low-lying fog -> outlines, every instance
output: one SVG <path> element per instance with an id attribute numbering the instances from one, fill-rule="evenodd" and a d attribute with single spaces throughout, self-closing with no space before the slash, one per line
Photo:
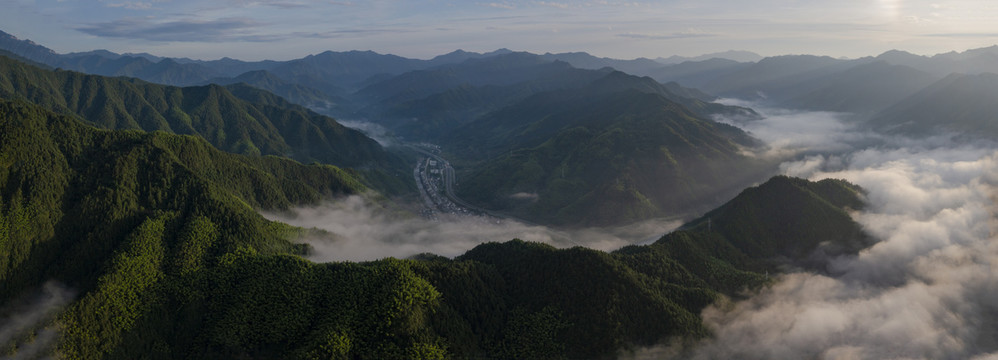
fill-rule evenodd
<path id="1" fill-rule="evenodd" d="M 991 358 L 998 356 L 998 287 L 990 265 L 998 255 L 998 244 L 993 242 L 995 185 L 998 180 L 997 146 L 992 142 L 958 143 L 945 136 L 920 140 L 884 137 L 858 132 L 838 121 L 834 114 L 783 111 L 760 122 L 744 124 L 744 128 L 777 146 L 792 145 L 803 151 L 822 149 L 830 154 L 813 154 L 782 164 L 784 174 L 812 179 L 841 178 L 862 186 L 867 192 L 868 208 L 853 217 L 880 242 L 857 255 L 832 259 L 828 265 L 831 276 L 803 273 L 782 275 L 776 285 L 730 308 L 709 307 L 702 315 L 717 336 L 698 347 L 692 357 L 700 359 L 732 358 L 751 359 L 946 359 Z M 866 142 L 862 147 L 842 146 Z M 806 128 L 819 133 L 807 134 Z"/>
<path id="2" fill-rule="evenodd" d="M 529 225 L 506 219 L 498 222 L 493 218 L 450 215 L 441 215 L 438 221 L 412 216 L 403 216 L 372 203 L 362 196 L 351 196 L 344 199 L 323 204 L 317 207 L 295 209 L 294 214 L 264 214 L 267 218 L 307 228 L 317 228 L 333 233 L 335 237 L 317 237 L 308 240 L 315 253 L 309 258 L 314 261 L 360 261 L 381 259 L 387 257 L 403 258 L 422 253 L 430 253 L 450 257 L 457 256 L 484 242 L 501 242 L 516 238 L 526 241 L 542 242 L 558 247 L 584 246 L 601 250 L 613 250 L 631 244 L 642 242 L 677 228 L 682 222 L 678 220 L 651 220 L 636 224 L 614 228 L 587 229 L 560 231 L 541 226 Z"/>

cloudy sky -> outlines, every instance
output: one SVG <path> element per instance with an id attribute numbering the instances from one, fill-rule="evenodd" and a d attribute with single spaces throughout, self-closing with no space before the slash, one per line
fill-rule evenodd
<path id="1" fill-rule="evenodd" d="M 249 60 L 270 59 L 285 60 L 329 50 L 370 50 L 423 59 L 454 50 L 487 51 L 503 48 L 536 52 L 586 51 L 597 55 L 617 58 L 691 56 L 727 50 L 749 50 L 765 55 L 802 53 L 851 57 L 874 55 L 896 48 L 924 55 L 994 45 L 998 40 L 998 3 L 984 0 L 931 1 L 915 0 L 669 0 L 650 1 L 582 0 L 529 1 L 525 0 L 316 0 L 0 0 L 0 30 L 40 43 L 62 53 L 103 48 L 118 52 L 148 52 L 164 56 L 213 59 L 225 56 Z"/>

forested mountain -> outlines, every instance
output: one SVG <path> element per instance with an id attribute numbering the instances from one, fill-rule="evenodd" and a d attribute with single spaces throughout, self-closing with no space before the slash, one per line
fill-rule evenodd
<path id="1" fill-rule="evenodd" d="M 282 63 L 269 71 L 290 81 L 317 89 L 333 95 L 343 94 L 345 89 L 352 90 L 349 88 L 375 75 L 384 74 L 399 74 L 425 67 L 424 61 L 405 58 L 394 55 L 384 55 L 369 51 L 359 51 L 339 52 L 327 51 L 322 53 Z"/>
<path id="2" fill-rule="evenodd" d="M 104 50 L 60 55 L 41 45 L 0 32 L 0 48 L 28 60 L 51 67 L 102 75 L 135 77 L 151 82 L 179 86 L 200 85 L 210 82 L 226 84 L 246 82 L 328 115 L 384 120 L 395 126 L 404 117 L 432 123 L 449 123 L 475 117 L 497 108 L 494 103 L 486 104 L 487 111 L 457 109 L 446 115 L 439 111 L 423 116 L 434 102 L 457 100 L 457 107 L 477 108 L 482 99 L 518 100 L 529 94 L 552 89 L 528 90 L 515 97 L 508 89 L 498 90 L 490 87 L 499 84 L 470 81 L 467 74 L 448 74 L 440 70 L 459 68 L 465 62 L 485 61 L 502 56 L 516 57 L 514 52 L 504 49 L 486 53 L 455 51 L 426 61 L 366 51 L 326 52 L 287 61 L 243 61 L 227 58 L 211 61 L 163 58 L 147 54 L 118 54 Z M 651 77 L 662 83 L 675 82 L 685 87 L 700 89 L 712 95 L 760 101 L 773 105 L 810 110 L 837 111 L 861 114 L 864 120 L 935 81 L 953 73 L 965 74 L 998 73 L 998 46 L 924 56 L 892 50 L 878 56 L 848 60 L 806 55 L 789 55 L 763 58 L 748 52 L 727 52 L 687 58 L 681 57 L 625 60 L 597 57 L 583 52 L 537 55 L 519 52 L 520 57 L 531 56 L 549 62 L 565 62 L 576 68 L 596 70 L 611 67 L 634 75 Z M 413 129 L 399 129 L 401 135 L 416 138 L 436 133 L 436 125 L 408 124 Z M 461 99 L 470 100 L 474 105 L 465 105 Z M 352 96 L 361 88 L 358 98 Z"/>
<path id="3" fill-rule="evenodd" d="M 43 46 L 34 43 L 29 40 L 21 40 L 0 30 L 0 49 L 4 49 L 30 60 L 55 68 L 70 70 L 105 76 L 126 76 L 166 85 L 185 86 L 196 85 L 217 77 L 232 77 L 245 72 L 255 70 L 266 70 L 276 66 L 277 61 L 245 62 L 227 58 L 211 61 L 199 61 L 188 59 L 178 59 L 158 57 L 148 54 L 119 54 L 104 50 L 64 54 L 59 54 Z"/>
<path id="4" fill-rule="evenodd" d="M 367 86 L 359 90 L 355 95 L 369 102 L 378 102 L 391 99 L 392 103 L 422 98 L 462 85 L 478 86 L 491 85 L 508 85 L 540 78 L 550 73 L 563 71 L 571 67 L 567 63 L 549 61 L 529 53 L 510 53 L 483 59 L 472 59 L 456 64 L 442 66 L 427 70 L 406 72 L 401 75 Z"/>
<path id="5" fill-rule="evenodd" d="M 848 211 L 859 210 L 865 207 L 862 189 L 841 180 L 826 179 L 816 182 L 782 176 L 777 176 L 758 186 L 746 189 L 733 199 L 684 226 L 687 231 L 708 231 L 726 240 L 740 253 L 739 257 L 750 262 L 765 258 L 769 264 L 777 263 L 782 265 L 807 266 L 823 272 L 828 257 L 846 254 L 854 254 L 872 244 L 872 240 L 858 228 Z M 727 258 L 729 262 L 742 266 L 750 265 Z"/>
<path id="6" fill-rule="evenodd" d="M 424 254 L 420 260 L 384 260 L 366 263 L 313 264 L 297 256 L 309 249 L 292 242 L 309 232 L 266 220 L 254 212 L 255 208 L 278 209 L 364 188 L 343 171 L 327 165 L 306 166 L 276 157 L 256 157 L 220 152 L 198 137 L 124 130 L 100 130 L 29 103 L 0 101 L 0 238 L 4 254 L 0 285 L 0 303 L 8 303 L 45 284 L 62 283 L 66 303 L 45 310 L 50 314 L 22 324 L 0 348 L 8 356 L 33 346 L 54 346 L 56 354 L 69 358 L 447 358 L 613 358 L 622 350 L 677 338 L 692 341 L 710 334 L 696 314 L 707 304 L 768 282 L 759 272 L 780 264 L 751 250 L 751 244 L 801 240 L 793 256 L 806 257 L 809 249 L 833 237 L 811 238 L 796 230 L 836 226 L 847 233 L 858 232 L 858 225 L 839 215 L 845 207 L 861 203 L 855 187 L 834 180 L 815 183 L 778 177 L 758 189 L 769 203 L 737 198 L 712 219 L 729 224 L 720 232 L 694 224 L 649 246 L 632 246 L 610 254 L 581 248 L 558 250 L 545 245 L 518 241 L 484 244 L 452 260 Z M 802 216 L 749 223 L 736 221 L 769 207 L 798 210 Z M 729 234 L 755 234 L 750 245 Z M 770 232 L 750 232 L 759 224 Z M 39 336 L 55 331 L 58 337 Z"/>
<path id="7" fill-rule="evenodd" d="M 243 83 L 281 96 L 290 102 L 323 112 L 329 112 L 335 107 L 345 104 L 346 100 L 336 97 L 306 86 L 286 81 L 265 70 L 248 71 L 233 78 L 217 78 L 209 80 L 205 85 L 210 84 L 229 85 Z"/>
<path id="8" fill-rule="evenodd" d="M 953 74 L 975 75 L 998 72 L 998 46 L 983 48 L 926 56 L 917 55 L 897 50 L 888 51 L 878 56 L 847 60 L 813 56 L 778 56 L 765 58 L 753 63 L 738 63 L 730 60 L 716 59 L 686 62 L 667 66 L 655 70 L 648 75 L 661 82 L 675 81 L 687 86 L 701 89 L 713 95 L 758 101 L 777 106 L 799 109 L 845 112 L 858 114 L 863 121 L 901 101 L 946 76 Z"/>
<path id="9" fill-rule="evenodd" d="M 224 57 L 222 59 L 206 61 L 198 61 L 187 59 L 175 59 L 175 61 L 183 63 L 194 63 L 211 69 L 222 76 L 235 77 L 241 74 L 258 71 L 268 71 L 282 64 L 284 62 L 270 60 L 256 61 L 245 61 Z"/>
<path id="10" fill-rule="evenodd" d="M 541 73 L 510 72 L 530 61 L 535 64 L 562 62 L 581 69 L 598 70 L 609 67 L 639 76 L 651 75 L 663 82 L 676 81 L 684 85 L 704 83 L 703 78 L 688 73 L 681 77 L 661 63 L 648 59 L 623 60 L 597 57 L 582 52 L 538 55 L 501 49 L 486 53 L 473 53 L 459 50 L 427 60 L 410 59 L 388 54 L 380 54 L 369 51 L 326 52 L 288 61 L 263 61 L 249 62 L 226 58 L 211 61 L 164 58 L 146 54 L 118 54 L 104 50 L 81 53 L 61 54 L 27 40 L 21 40 L 0 31 L 0 47 L 20 56 L 52 67 L 108 76 L 130 76 L 157 83 L 179 86 L 201 85 L 209 82 L 224 84 L 243 82 L 265 89 L 300 104 L 338 116 L 351 114 L 358 109 L 344 100 L 359 89 L 374 86 L 360 92 L 362 103 L 370 103 L 370 96 L 383 99 L 409 92 L 393 101 L 412 100 L 461 86 L 505 85 L 543 77 Z M 398 78 L 392 79 L 399 75 L 415 70 L 428 70 Z M 704 62 L 711 64 L 717 61 L 733 62 L 711 57 Z M 343 107 L 322 108 L 329 101 Z M 386 94 L 384 89 L 397 89 L 398 93 Z M 702 69 L 696 75 L 708 70 L 700 65 L 693 65 Z M 717 65 L 708 65 L 709 70 L 716 70 Z M 501 74 L 510 74 L 511 78 L 503 78 Z M 315 92 L 326 95 L 317 98 Z M 482 65 L 493 64 L 492 69 Z M 706 77 L 718 75 L 710 72 Z"/>
<path id="11" fill-rule="evenodd" d="M 508 49 L 502 48 L 491 52 L 481 53 L 469 52 L 459 49 L 446 54 L 436 56 L 428 61 L 428 63 L 431 67 L 449 64 L 454 64 L 463 62 L 469 59 L 477 59 L 486 58 L 511 53 L 514 52 Z"/>
<path id="12" fill-rule="evenodd" d="M 227 85 L 242 82 L 275 93 L 295 103 L 329 115 L 348 115 L 356 112 L 356 105 L 345 99 L 361 88 L 410 71 L 456 64 L 469 60 L 482 59 L 509 54 L 510 50 L 502 49 L 486 53 L 473 53 L 459 50 L 427 60 L 412 59 L 369 51 L 325 52 L 287 61 L 244 61 L 228 58 L 206 61 L 200 60 L 165 58 L 147 54 L 119 54 L 104 50 L 65 54 L 58 54 L 45 47 L 0 31 L 0 48 L 24 59 L 51 67 L 105 76 L 124 76 L 137 78 L 154 83 L 177 86 L 198 86 L 211 83 Z"/>
<path id="13" fill-rule="evenodd" d="M 570 53 L 560 53 L 556 54 L 548 53 L 541 55 L 542 58 L 551 61 L 562 61 L 570 64 L 574 67 L 582 69 L 590 69 L 594 70 L 609 67 L 631 74 L 643 76 L 647 74 L 654 69 L 662 67 L 663 64 L 653 60 L 645 58 L 640 58 L 628 60 L 615 59 L 604 57 L 597 57 L 584 52 L 574 52 Z"/>
<path id="14" fill-rule="evenodd" d="M 923 136 L 953 133 L 974 137 L 998 138 L 998 76 L 990 73 L 975 75 L 954 74 L 938 81 L 874 116 L 868 125 L 875 129 L 888 132 L 919 136 Z"/>
<path id="15" fill-rule="evenodd" d="M 182 64 L 168 58 L 155 62 L 142 57 L 133 57 L 129 56 L 111 57 L 100 55 L 87 55 L 85 56 L 69 56 L 61 58 L 56 62 L 47 64 L 53 67 L 105 76 L 123 76 L 139 78 L 153 83 L 177 86 L 185 86 L 199 83 L 221 75 L 220 73 L 206 67 L 196 64 Z"/>
<path id="16" fill-rule="evenodd" d="M 452 56 L 431 60 L 408 59 L 392 55 L 382 55 L 370 51 L 326 52 L 288 61 L 263 61 L 249 62 L 226 58 L 208 61 L 185 59 L 162 58 L 146 54 L 118 54 L 107 51 L 95 51 L 83 53 L 59 54 L 45 47 L 0 31 L 0 48 L 36 62 L 57 68 L 107 76 L 126 76 L 166 85 L 187 86 L 202 84 L 213 79 L 230 78 L 252 71 L 270 71 L 284 80 L 293 84 L 317 89 L 331 95 L 341 95 L 353 90 L 356 84 L 378 74 L 400 74 L 404 72 L 443 64 L 447 61 L 462 61 L 476 56 L 470 53 L 466 56 Z"/>
<path id="17" fill-rule="evenodd" d="M 60 113 L 74 114 L 100 127 L 111 129 L 139 129 L 147 131 L 163 130 L 168 132 L 201 136 L 222 150 L 251 155 L 281 155 L 305 162 L 315 161 L 367 170 L 365 178 L 380 189 L 391 191 L 406 188 L 404 180 L 392 174 L 407 165 L 360 132 L 344 127 L 331 118 L 323 116 L 264 91 L 238 84 L 228 88 L 217 85 L 181 88 L 154 84 L 135 79 L 111 78 L 68 71 L 48 71 L 0 57 L 0 97 L 30 101 Z"/>
<path id="18" fill-rule="evenodd" d="M 0 48 L 16 49 L 17 61 L 0 55 L 0 320 L 0 357 L 92 359 L 176 358 L 301 359 L 613 359 L 643 347 L 670 344 L 680 351 L 713 335 L 699 314 L 710 304 L 722 306 L 773 282 L 768 273 L 802 267 L 826 272 L 827 256 L 856 253 L 870 243 L 848 211 L 864 206 L 862 189 L 843 181 L 776 177 L 734 196 L 745 185 L 768 177 L 771 165 L 743 155 L 758 142 L 740 129 L 710 120 L 711 115 L 757 116 L 749 109 L 715 104 L 713 95 L 675 83 L 664 83 L 607 68 L 581 69 L 537 55 L 502 50 L 485 54 L 458 51 L 425 61 L 369 52 L 327 52 L 288 62 L 172 59 L 145 54 L 122 55 L 104 51 L 62 55 L 0 32 Z M 344 241 L 339 234 L 269 221 L 259 214 L 339 201 L 344 196 L 367 198 L 377 206 L 392 207 L 367 189 L 404 191 L 413 172 L 411 166 L 364 135 L 293 102 L 313 107 L 356 101 L 338 110 L 377 117 L 413 139 L 435 139 L 461 172 L 459 190 L 463 197 L 513 215 L 564 226 L 622 224 L 653 217 L 706 213 L 652 244 L 607 252 L 579 247 L 565 249 L 513 239 L 494 239 L 451 259 L 429 254 L 359 263 L 315 263 L 307 260 L 315 241 Z M 763 84 L 785 95 L 808 93 L 802 83 L 855 69 L 834 58 L 765 59 L 756 64 L 681 64 L 672 70 L 743 93 Z M 601 61 L 636 67 L 657 66 L 646 59 L 631 62 L 574 54 L 558 54 L 596 67 Z M 174 87 L 132 78 L 92 75 L 66 70 L 71 64 L 79 69 L 198 86 Z M 838 92 L 864 77 L 860 71 L 829 88 Z M 891 67 L 891 80 L 904 81 L 908 68 Z M 62 69 L 47 70 L 17 60 L 33 61 Z"/>
<path id="19" fill-rule="evenodd" d="M 703 204 L 718 203 L 727 191 L 736 191 L 759 175 L 764 165 L 741 155 L 742 148 L 756 145 L 755 140 L 737 128 L 701 118 L 687 108 L 655 92 L 616 88 L 598 80 L 589 87 L 538 94 L 463 126 L 441 142 L 445 150 L 468 165 L 457 190 L 461 197 L 492 209 L 507 211 L 532 220 L 565 225 L 595 225 L 616 224 L 659 216 L 683 214 Z M 621 75 L 609 74 L 605 80 L 612 82 Z"/>
<path id="20" fill-rule="evenodd" d="M 51 70 L 51 67 L 28 59 L 15 54 L 6 50 L 0 50 L 0 56 L 4 57 L 20 62 L 33 66 L 37 67 L 42 69 Z"/>
<path id="21" fill-rule="evenodd" d="M 655 93 L 681 104 L 701 116 L 725 115 L 751 117 L 756 116 L 752 110 L 710 103 L 717 98 L 698 90 L 684 87 L 677 83 L 661 84 L 650 78 L 633 76 L 608 68 L 596 70 L 577 69 L 562 61 L 550 62 L 541 57 L 525 53 L 511 53 L 503 55 L 403 74 L 371 85 L 358 92 L 358 100 L 373 102 L 357 113 L 362 117 L 374 120 L 392 129 L 398 134 L 407 138 L 420 140 L 441 141 L 449 136 L 451 131 L 536 94 L 552 91 L 576 89 L 598 89 L 607 93 L 632 89 L 640 92 Z"/>
<path id="22" fill-rule="evenodd" d="M 5 336 L 4 341 L 31 341 L 33 331 L 59 323 L 59 351 L 68 358 L 120 357 L 129 358 L 143 354 L 172 336 L 192 342 L 202 320 L 191 323 L 184 320 L 192 309 L 203 319 L 202 296 L 189 286 L 217 281 L 202 277 L 206 268 L 225 267 L 243 256 L 302 252 L 303 248 L 290 242 L 301 230 L 263 219 L 253 208 L 282 209 L 294 204 L 315 203 L 321 198 L 359 192 L 364 188 L 350 174 L 329 165 L 304 166 L 287 159 L 250 157 L 220 152 L 200 138 L 155 132 L 100 130 L 25 102 L 0 101 L 0 253 L 0 298 L 5 304 L 24 291 L 53 280 L 72 287 L 80 295 L 52 321 L 37 322 L 13 338 Z M 174 312 L 176 304 L 187 304 L 186 310 Z M 4 343 L 3 353 L 10 353 L 12 344 Z M 163 316 L 176 321 L 177 330 Z M 178 357 L 186 349 L 178 346 Z"/>
<path id="23" fill-rule="evenodd" d="M 389 93 L 370 96 L 384 99 L 362 109 L 359 114 L 391 128 L 398 134 L 407 138 L 435 141 L 447 135 L 456 128 L 489 113 L 500 109 L 526 97 L 541 92 L 584 86 L 609 73 L 610 69 L 593 71 L 574 68 L 563 62 L 553 63 L 541 61 L 536 62 L 532 65 L 520 68 L 537 76 L 533 78 L 521 75 L 516 77 L 526 79 L 513 85 L 500 78 L 494 81 L 480 80 L 475 84 L 456 76 L 449 70 L 425 71 L 412 77 L 447 79 L 439 82 L 412 82 L 412 87 L 397 88 L 385 86 Z M 390 79 L 385 81 L 396 84 L 405 80 Z M 374 93 L 375 87 L 368 87 L 368 91 Z M 403 74 L 398 78 L 406 78 L 408 74 Z M 503 86 L 492 82 L 502 82 Z M 414 96 L 421 93 L 423 97 Z"/>

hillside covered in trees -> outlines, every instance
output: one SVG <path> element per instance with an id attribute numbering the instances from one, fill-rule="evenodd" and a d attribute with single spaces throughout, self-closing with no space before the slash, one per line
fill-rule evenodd
<path id="1" fill-rule="evenodd" d="M 598 226 L 629 223 L 650 218 L 703 212 L 733 195 L 742 187 L 769 172 L 766 162 L 743 155 L 744 150 L 758 145 L 757 140 L 736 127 L 702 118 L 684 106 L 654 92 L 643 92 L 631 87 L 636 78 L 616 72 L 584 88 L 538 94 L 457 129 L 444 143 L 444 149 L 466 164 L 458 190 L 460 196 L 469 201 L 535 221 L 566 226 Z"/>
<path id="2" fill-rule="evenodd" d="M 388 152 L 376 142 L 358 131 L 345 127 L 329 117 L 321 115 L 267 92 L 241 84 L 227 86 L 211 85 L 181 88 L 154 84 L 135 79 L 106 77 L 61 70 L 46 70 L 0 56 L 0 98 L 28 101 L 59 113 L 74 115 L 96 126 L 109 129 L 132 129 L 200 136 L 219 149 L 239 154 L 284 156 L 307 163 L 315 161 L 338 166 L 355 168 L 361 170 L 361 180 L 381 191 L 392 193 L 403 192 L 412 188 L 407 176 L 407 164 L 398 156 Z"/>
<path id="3" fill-rule="evenodd" d="M 695 225 L 667 236 L 652 245 L 628 247 L 612 253 L 580 248 L 562 249 L 520 241 L 483 244 L 452 260 L 427 254 L 408 260 L 389 259 L 363 263 L 312 263 L 301 257 L 309 248 L 296 241 L 310 231 L 265 220 L 254 209 L 279 209 L 364 190 L 350 173 L 328 165 L 304 165 L 285 159 L 219 152 L 199 137 L 130 130 L 102 130 L 23 101 L 0 102 L 0 250 L 4 253 L 0 276 L 0 302 L 12 304 L 52 282 L 73 290 L 68 302 L 20 328 L 0 346 L 3 355 L 22 354 L 38 344 L 53 347 L 41 353 L 70 358 L 450 358 L 611 358 L 627 348 L 652 345 L 673 337 L 691 341 L 711 334 L 697 316 L 704 306 L 768 282 L 762 271 L 776 267 L 737 234 L 750 233 L 735 220 L 770 206 L 801 210 L 801 216 L 750 239 L 757 242 L 798 243 L 802 255 L 826 240 L 798 230 L 827 225 L 858 232 L 858 225 L 842 215 L 846 206 L 860 205 L 858 189 L 840 181 L 809 182 L 779 177 L 744 195 L 769 191 L 770 205 L 733 205 L 712 220 L 731 224 L 721 232 Z M 9 305 L 0 316 L 15 316 Z"/>

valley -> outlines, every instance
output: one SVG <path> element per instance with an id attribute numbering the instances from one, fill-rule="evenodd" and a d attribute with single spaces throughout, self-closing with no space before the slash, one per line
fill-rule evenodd
<path id="1" fill-rule="evenodd" d="M 98 50 L 64 54 L 0 31 L 0 358 L 130 359 L 271 358 L 314 359 L 776 359 L 989 358 L 998 354 L 993 304 L 998 288 L 990 264 L 998 259 L 992 228 L 998 169 L 998 75 L 998 46 L 924 56 L 896 50 L 851 59 L 811 54 L 764 56 L 744 51 L 626 60 L 579 52 L 457 51 L 422 59 L 368 51 L 327 51 L 287 60 L 200 60 Z M 659 36 L 707 41 L 713 34 Z M 298 5 L 256 4 L 289 12 Z"/>

